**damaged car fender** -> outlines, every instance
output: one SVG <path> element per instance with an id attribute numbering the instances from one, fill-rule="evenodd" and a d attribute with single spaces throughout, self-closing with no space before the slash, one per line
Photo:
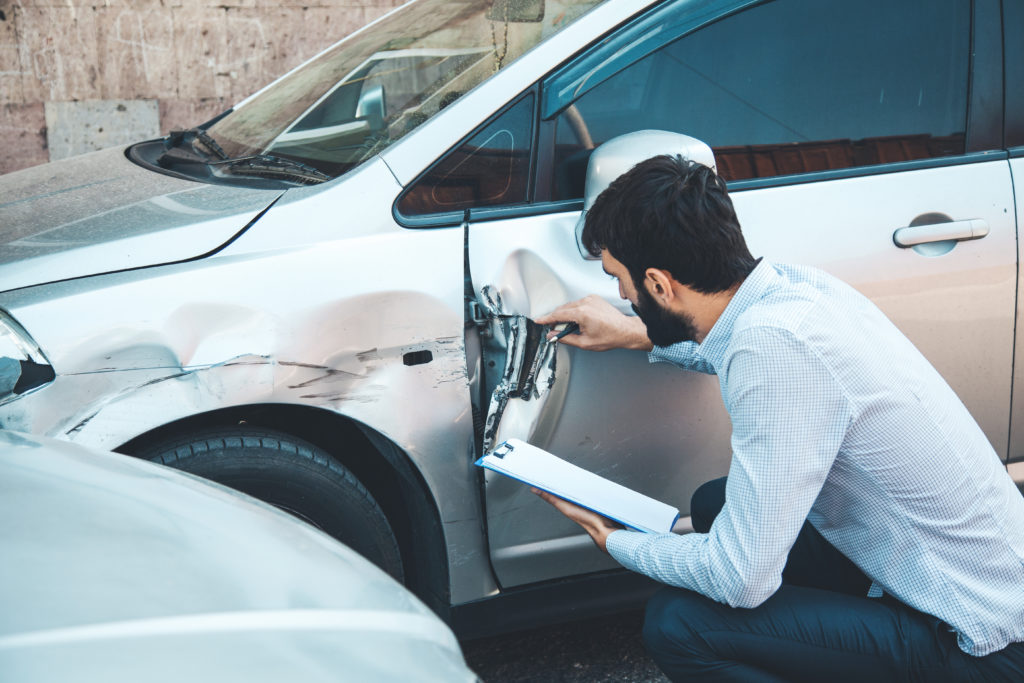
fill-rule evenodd
<path id="1" fill-rule="evenodd" d="M 175 421 L 228 407 L 282 404 L 326 410 L 380 433 L 400 449 L 419 472 L 438 508 L 448 550 L 453 601 L 475 598 L 494 589 L 480 535 L 479 499 L 472 467 L 473 433 L 463 337 L 462 234 L 456 229 L 411 234 L 394 225 L 385 203 L 351 201 L 353 212 L 337 224 L 338 240 L 304 243 L 301 226 L 315 224 L 303 218 L 345 204 L 348 188 L 359 198 L 364 188 L 352 180 L 338 192 L 312 192 L 273 208 L 229 249 L 201 260 L 20 289 L 0 295 L 0 306 L 27 328 L 46 353 L 57 375 L 52 384 L 0 408 L 0 425 L 110 450 Z M 376 192 L 397 190 L 390 172 L 379 162 L 362 171 Z M 275 233 L 289 233 L 293 247 L 271 249 Z"/>

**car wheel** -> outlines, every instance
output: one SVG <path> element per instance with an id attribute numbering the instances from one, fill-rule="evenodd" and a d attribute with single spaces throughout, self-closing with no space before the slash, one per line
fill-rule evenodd
<path id="1" fill-rule="evenodd" d="M 138 455 L 219 483 L 271 504 L 317 527 L 366 557 L 401 582 L 403 578 L 403 568 L 397 541 L 384 513 L 373 497 L 354 475 L 322 449 L 284 433 L 253 428 L 235 427 L 198 433 L 194 435 L 171 440 L 144 449 Z"/>

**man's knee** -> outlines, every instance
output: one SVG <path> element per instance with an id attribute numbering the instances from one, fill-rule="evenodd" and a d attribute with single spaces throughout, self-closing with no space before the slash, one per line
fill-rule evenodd
<path id="1" fill-rule="evenodd" d="M 662 651 L 669 647 L 667 634 L 668 628 L 666 621 L 667 617 L 666 613 L 671 589 L 662 588 L 649 599 L 646 606 L 642 631 L 642 638 L 645 646 L 651 653 Z"/>
<path id="2" fill-rule="evenodd" d="M 714 519 L 724 505 L 725 497 L 726 477 L 709 481 L 699 487 L 692 495 L 690 508 L 691 522 L 695 531 L 699 533 L 707 533 Z"/>
<path id="3" fill-rule="evenodd" d="M 643 642 L 654 659 L 665 669 L 662 660 L 666 657 L 673 659 L 686 652 L 695 653 L 700 650 L 698 640 L 703 629 L 707 607 L 714 602 L 692 591 L 674 588 L 662 588 L 650 598 L 647 604 L 642 632 Z"/>

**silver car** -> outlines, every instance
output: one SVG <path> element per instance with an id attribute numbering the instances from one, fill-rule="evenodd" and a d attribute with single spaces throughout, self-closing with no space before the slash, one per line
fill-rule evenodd
<path id="1" fill-rule="evenodd" d="M 1024 54 L 1013 28 L 1024 22 L 1020 0 L 824 3 L 819 0 L 619 0 L 599 4 L 582 0 L 419 0 L 395 10 L 201 127 L 0 177 L 0 284 L 7 374 L 0 424 L 125 453 L 205 476 L 288 510 L 355 548 L 404 582 L 463 632 L 476 634 L 622 606 L 650 588 L 622 571 L 575 527 L 515 482 L 489 479 L 471 464 L 497 437 L 525 438 L 600 474 L 686 510 L 693 489 L 728 470 L 730 428 L 715 378 L 685 373 L 630 352 L 588 353 L 546 343 L 534 317 L 592 292 L 623 308 L 615 284 L 579 250 L 575 229 L 585 202 L 609 175 L 656 151 L 698 153 L 709 148 L 730 189 L 753 254 L 827 269 L 870 296 L 920 348 L 958 392 L 1018 481 L 1024 481 L 1024 365 L 1015 342 L 1024 139 Z"/>
<path id="2" fill-rule="evenodd" d="M 453 633 L 432 611 L 372 564 L 326 535 L 259 501 L 188 475 L 133 458 L 3 430 L 0 434 L 0 543 L 0 581 L 0 676 L 6 683 L 180 681 L 255 682 L 420 681 L 453 682 L 478 680 L 465 664 Z"/>

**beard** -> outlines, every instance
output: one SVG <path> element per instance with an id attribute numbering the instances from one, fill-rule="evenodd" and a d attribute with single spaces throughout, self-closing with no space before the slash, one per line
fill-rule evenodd
<path id="1" fill-rule="evenodd" d="M 654 345 L 663 347 L 682 342 L 696 340 L 697 330 L 691 316 L 674 312 L 662 307 L 642 285 L 637 288 L 638 303 L 631 306 L 634 311 L 646 326 L 648 337 Z"/>

